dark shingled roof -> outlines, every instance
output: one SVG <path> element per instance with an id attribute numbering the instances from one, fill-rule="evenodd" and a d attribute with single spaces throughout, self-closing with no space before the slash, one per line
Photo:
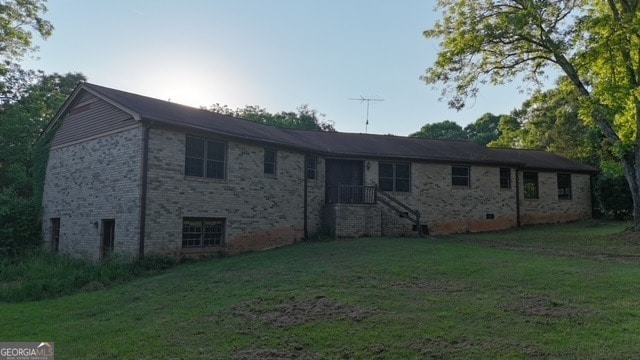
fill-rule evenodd
<path id="1" fill-rule="evenodd" d="M 134 113 L 143 120 L 190 129 L 195 131 L 208 132 L 230 137 L 289 147 L 326 156 L 389 159 L 403 159 L 419 161 L 517 166 L 538 170 L 563 171 L 594 173 L 598 170 L 590 166 L 584 165 L 544 151 L 487 148 L 470 142 L 427 139 L 386 135 L 361 134 L 282 129 L 208 111 L 83 82 L 80 86 L 109 100 Z"/>

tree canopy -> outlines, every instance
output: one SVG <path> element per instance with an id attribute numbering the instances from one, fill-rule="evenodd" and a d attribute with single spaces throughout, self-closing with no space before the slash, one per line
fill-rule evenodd
<path id="1" fill-rule="evenodd" d="M 422 78 L 427 84 L 443 84 L 442 96 L 452 108 L 461 109 L 468 99 L 477 96 L 483 83 L 500 84 L 522 78 L 527 84 L 541 84 L 548 76 L 560 71 L 577 94 L 578 114 L 581 120 L 596 125 L 622 164 L 634 201 L 634 221 L 636 230 L 640 230 L 640 170 L 640 146 L 638 134 L 640 127 L 640 3 L 636 0 L 567 0 L 549 1 L 527 0 L 438 0 L 437 7 L 445 12 L 432 28 L 424 32 L 425 37 L 440 39 L 441 48 L 435 62 Z"/>
<path id="2" fill-rule="evenodd" d="M 411 137 L 416 137 L 447 140 L 464 140 L 474 142 L 480 145 L 484 146 L 493 141 L 499 138 L 501 133 L 499 127 L 500 120 L 503 116 L 497 116 L 490 113 L 486 113 L 479 118 L 473 123 L 468 124 L 464 129 L 455 122 L 448 120 L 434 123 L 426 124 L 419 131 L 409 135 Z"/>
<path id="3" fill-rule="evenodd" d="M 258 106 L 247 106 L 233 110 L 226 105 L 221 105 L 217 103 L 205 108 L 205 109 L 213 112 L 236 117 L 262 124 L 283 128 L 307 130 L 328 131 L 335 131 L 332 121 L 324 119 L 325 115 L 310 107 L 306 104 L 299 106 L 296 112 L 288 112 L 284 111 L 272 114 L 265 109 Z"/>
<path id="4" fill-rule="evenodd" d="M 0 114 L 0 187 L 0 254 L 6 249 L 13 251 L 37 245 L 40 240 L 39 213 L 46 161 L 48 157 L 48 143 L 44 141 L 36 142 L 43 129 L 62 105 L 79 81 L 85 80 L 84 76 L 78 73 L 46 75 L 40 72 L 24 72 L 29 75 L 23 79 L 26 83 L 21 84 L 21 96 L 4 102 Z"/>
<path id="5" fill-rule="evenodd" d="M 468 140 L 467 135 L 464 131 L 462 127 L 455 122 L 448 120 L 446 120 L 441 122 L 426 124 L 417 132 L 408 136 L 412 137 L 416 137 L 436 139 L 449 140 Z"/>

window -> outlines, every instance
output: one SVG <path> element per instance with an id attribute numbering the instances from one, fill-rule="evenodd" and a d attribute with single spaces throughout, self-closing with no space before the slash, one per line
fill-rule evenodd
<path id="1" fill-rule="evenodd" d="M 60 218 L 51 218 L 50 220 L 51 232 L 51 251 L 55 253 L 57 253 L 59 249 L 60 227 Z"/>
<path id="2" fill-rule="evenodd" d="M 309 179 L 316 179 L 317 167 L 317 157 L 307 156 L 306 155 L 305 160 L 306 178 Z"/>
<path id="3" fill-rule="evenodd" d="M 523 174 L 524 194 L 524 198 L 535 199 L 539 198 L 538 183 L 538 172 L 529 172 L 525 171 Z"/>
<path id="4" fill-rule="evenodd" d="M 222 142 L 187 136 L 186 141 L 185 175 L 189 176 L 213 178 L 218 179 L 225 179 L 226 143 Z"/>
<path id="5" fill-rule="evenodd" d="M 453 186 L 461 186 L 470 187 L 470 168 L 467 166 L 452 166 L 451 170 L 452 178 L 451 178 Z"/>
<path id="6" fill-rule="evenodd" d="M 182 248 L 197 248 L 221 246 L 224 245 L 224 235 L 225 219 L 221 218 L 183 218 L 182 243 Z"/>
<path id="7" fill-rule="evenodd" d="M 402 163 L 385 163 L 381 162 L 378 167 L 379 171 L 379 186 L 382 191 L 409 192 L 411 185 L 410 181 L 411 175 L 411 168 L 410 164 Z"/>
<path id="8" fill-rule="evenodd" d="M 500 168 L 500 175 L 499 179 L 500 183 L 500 187 L 503 188 L 510 189 L 511 187 L 511 169 L 509 168 Z"/>
<path id="9" fill-rule="evenodd" d="M 272 175 L 276 175 L 276 164 L 277 154 L 276 150 L 270 149 L 264 149 L 264 174 Z"/>
<path id="10" fill-rule="evenodd" d="M 558 199 L 564 199 L 568 200 L 571 199 L 571 174 L 559 173 L 557 176 L 558 195 Z"/>

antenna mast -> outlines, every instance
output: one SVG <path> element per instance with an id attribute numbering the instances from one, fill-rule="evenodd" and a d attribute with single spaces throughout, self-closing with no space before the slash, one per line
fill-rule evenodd
<path id="1" fill-rule="evenodd" d="M 371 101 L 376 101 L 380 102 L 385 100 L 381 98 L 366 98 L 361 95 L 359 98 L 348 98 L 348 100 L 356 100 L 360 101 L 360 103 L 366 102 L 367 103 L 366 114 L 365 135 L 367 133 L 369 121 L 369 106 Z"/>

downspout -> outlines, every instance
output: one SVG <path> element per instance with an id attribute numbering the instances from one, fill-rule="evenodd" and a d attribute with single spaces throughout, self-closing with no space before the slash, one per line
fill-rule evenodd
<path id="1" fill-rule="evenodd" d="M 521 227 L 521 223 L 520 202 L 520 188 L 519 173 L 519 169 L 517 168 L 514 170 L 516 171 L 515 175 L 516 185 L 516 217 L 517 227 Z"/>
<path id="2" fill-rule="evenodd" d="M 303 206 L 303 213 L 304 233 L 303 235 L 305 240 L 309 239 L 308 238 L 308 190 L 307 161 L 307 157 L 305 156 L 303 168 L 304 169 L 303 174 L 304 183 Z"/>
<path id="3" fill-rule="evenodd" d="M 139 260 L 144 260 L 144 243 L 146 231 L 146 214 L 147 192 L 148 166 L 149 140 L 149 134 L 152 123 L 150 122 L 144 126 L 143 137 L 142 169 L 141 184 L 140 207 L 140 211 L 139 254 Z"/>

